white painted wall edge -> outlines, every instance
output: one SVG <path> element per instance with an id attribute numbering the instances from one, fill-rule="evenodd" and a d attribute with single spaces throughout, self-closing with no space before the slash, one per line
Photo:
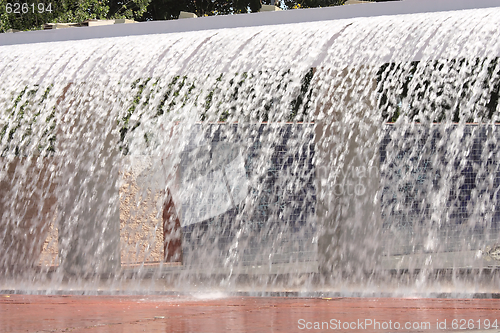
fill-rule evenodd
<path id="1" fill-rule="evenodd" d="M 142 22 L 131 24 L 119 24 L 104 26 L 61 29 L 0 34 L 0 47 L 5 45 L 24 44 L 102 38 L 106 38 L 126 36 L 194 31 L 243 27 L 272 25 L 308 22 L 366 17 L 448 11 L 481 8 L 500 7 L 500 0 L 407 0 L 399 1 L 320 8 L 256 13 L 206 17 L 178 20 Z"/>

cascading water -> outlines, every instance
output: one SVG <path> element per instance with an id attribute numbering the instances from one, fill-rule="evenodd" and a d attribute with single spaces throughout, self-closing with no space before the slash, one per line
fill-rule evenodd
<path id="1" fill-rule="evenodd" d="M 500 79 L 500 8 L 453 11 L 252 27 L 6 46 L 0 47 L 0 131 L 0 217 L 2 289 L 26 290 L 137 291 L 144 292 L 210 290 L 263 292 L 270 291 L 394 293 L 474 292 L 498 290 L 498 282 L 491 272 L 498 264 L 500 174 L 497 139 Z M 462 279 L 464 269 L 473 273 Z"/>

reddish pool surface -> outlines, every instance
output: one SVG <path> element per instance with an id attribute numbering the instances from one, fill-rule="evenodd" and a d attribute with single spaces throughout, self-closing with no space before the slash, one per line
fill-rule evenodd
<path id="1" fill-rule="evenodd" d="M 364 298 L 296 298 L 266 297 L 235 297 L 208 299 L 184 296 L 60 296 L 15 295 L 2 294 L 0 298 L 0 332 L 214 332 L 421 332 L 465 331 L 484 331 L 489 325 L 489 332 L 500 332 L 500 300 L 488 299 L 474 299 L 470 300 L 444 299 Z"/>

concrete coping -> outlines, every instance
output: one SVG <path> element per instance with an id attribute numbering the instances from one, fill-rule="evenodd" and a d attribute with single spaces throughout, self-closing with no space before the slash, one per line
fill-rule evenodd
<path id="1" fill-rule="evenodd" d="M 187 20 L 179 20 L 140 22 L 136 24 L 116 24 L 101 26 L 88 27 L 84 29 L 60 29 L 41 31 L 32 31 L 13 34 L 0 34 L 0 46 L 23 44 L 103 38 L 153 34 L 158 34 L 219 29 L 286 24 L 367 17 L 451 11 L 484 8 L 500 7 L 500 0 L 478 0 L 474 1 L 466 0 L 407 0 L 400 1 L 377 3 L 369 5 L 357 4 L 353 5 L 321 8 L 264 12 L 258 13 L 218 16 L 203 17 Z"/>

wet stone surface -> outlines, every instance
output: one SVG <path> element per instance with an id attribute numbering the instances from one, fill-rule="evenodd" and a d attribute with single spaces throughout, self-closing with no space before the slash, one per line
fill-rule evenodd
<path id="1" fill-rule="evenodd" d="M 52 296 L 2 294 L 0 298 L 0 332 L 272 332 L 326 332 L 330 331 L 345 332 L 430 332 L 463 331 L 464 326 L 468 332 L 479 331 L 498 332 L 496 325 L 500 320 L 500 299 L 432 299 L 376 298 L 292 298 L 270 297 L 231 297 L 215 298 L 207 296 Z"/>

